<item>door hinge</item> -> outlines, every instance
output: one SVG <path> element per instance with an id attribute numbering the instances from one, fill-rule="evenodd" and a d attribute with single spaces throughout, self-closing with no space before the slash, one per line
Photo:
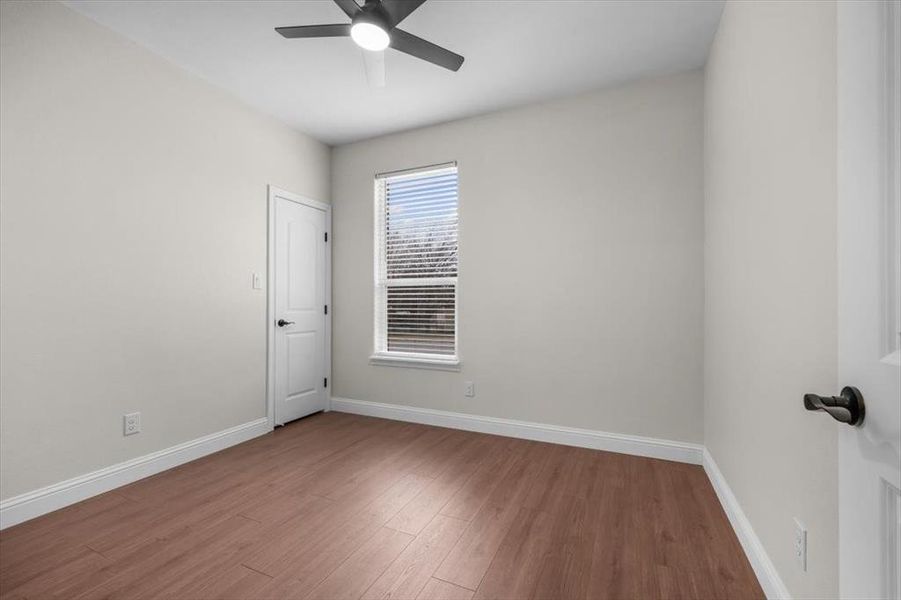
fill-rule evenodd
<path id="1" fill-rule="evenodd" d="M 324 240 L 327 244 L 328 240 L 328 232 L 325 232 L 324 235 Z"/>
<path id="2" fill-rule="evenodd" d="M 324 314 L 328 315 L 328 305 L 324 305 Z"/>
<path id="3" fill-rule="evenodd" d="M 324 387 L 328 387 L 328 377 L 324 378 Z"/>

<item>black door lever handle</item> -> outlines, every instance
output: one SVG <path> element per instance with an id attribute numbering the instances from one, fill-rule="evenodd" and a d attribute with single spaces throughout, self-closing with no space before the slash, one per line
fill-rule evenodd
<path id="1" fill-rule="evenodd" d="M 842 389 L 840 396 L 821 396 L 814 394 L 804 394 L 804 408 L 810 411 L 825 411 L 838 421 L 854 426 L 861 424 L 865 416 L 865 408 L 863 396 L 857 388 L 851 386 L 847 386 Z"/>
<path id="2" fill-rule="evenodd" d="M 276 324 L 280 327 L 285 327 L 285 326 L 294 324 L 295 322 L 291 321 L 287 321 L 283 319 L 279 319 Z"/>

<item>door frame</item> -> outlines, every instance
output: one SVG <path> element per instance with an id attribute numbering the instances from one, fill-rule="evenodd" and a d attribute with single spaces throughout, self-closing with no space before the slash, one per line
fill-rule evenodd
<path id="1" fill-rule="evenodd" d="M 275 201 L 279 198 L 312 208 L 325 211 L 325 226 L 328 237 L 325 252 L 325 304 L 330 308 L 325 316 L 325 354 L 324 358 L 325 372 L 324 377 L 328 378 L 328 384 L 325 389 L 326 395 L 326 410 L 330 409 L 332 384 L 331 369 L 331 355 L 332 307 L 331 297 L 332 265 L 331 254 L 332 243 L 331 228 L 332 218 L 331 205 L 326 203 L 284 190 L 269 184 L 267 188 L 267 254 L 266 291 L 267 299 L 266 322 L 267 355 L 266 362 L 267 373 L 266 382 L 266 412 L 269 430 L 274 430 L 275 406 L 275 366 L 274 362 L 275 344 L 275 282 L 274 278 L 275 242 Z"/>

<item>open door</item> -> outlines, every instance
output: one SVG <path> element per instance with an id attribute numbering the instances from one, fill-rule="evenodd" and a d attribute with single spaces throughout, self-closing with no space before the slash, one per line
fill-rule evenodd
<path id="1" fill-rule="evenodd" d="M 838 164 L 839 385 L 857 387 L 865 403 L 865 416 L 858 426 L 840 425 L 839 445 L 840 591 L 842 598 L 901 598 L 901 344 L 901 189 L 901 54 L 901 12 L 898 1 L 847 1 L 837 3 Z"/>

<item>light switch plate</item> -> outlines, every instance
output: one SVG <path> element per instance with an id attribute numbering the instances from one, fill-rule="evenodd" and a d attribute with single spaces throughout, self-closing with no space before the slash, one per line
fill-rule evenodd
<path id="1" fill-rule="evenodd" d="M 260 274 L 256 273 L 252 273 L 252 288 L 255 290 L 262 290 L 262 280 Z"/>

